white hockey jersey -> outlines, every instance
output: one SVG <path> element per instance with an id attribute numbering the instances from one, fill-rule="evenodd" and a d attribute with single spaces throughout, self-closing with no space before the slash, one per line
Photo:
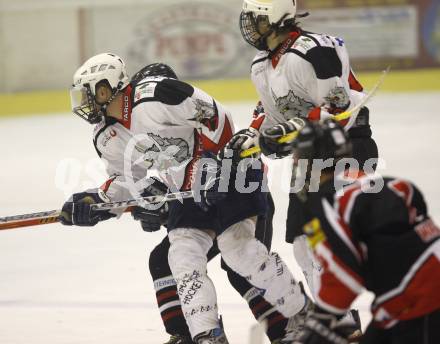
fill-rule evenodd
<path id="1" fill-rule="evenodd" d="M 167 78 L 149 77 L 127 87 L 123 95 L 123 118 L 119 121 L 112 117 L 107 116 L 95 127 L 93 140 L 97 153 L 105 163 L 110 178 L 101 188 L 112 201 L 131 199 L 138 196 L 145 186 L 145 177 L 152 171 L 157 171 L 162 180 L 174 191 L 190 189 L 196 163 L 204 150 L 215 153 L 228 142 L 234 132 L 233 124 L 230 113 L 218 102 L 201 90 L 181 81 Z"/>
<path id="2" fill-rule="evenodd" d="M 352 108 L 365 96 L 362 92 L 362 87 L 355 78 L 350 67 L 348 54 L 343 40 L 329 35 L 310 33 L 300 30 L 291 33 L 286 41 L 274 52 L 260 51 L 253 60 L 251 71 L 251 78 L 259 95 L 265 113 L 255 117 L 251 126 L 261 131 L 274 125 L 296 117 L 300 117 L 315 120 L 328 117 L 333 114 Z M 355 123 L 356 113 L 351 116 L 350 120 L 342 123 L 347 130 Z"/>

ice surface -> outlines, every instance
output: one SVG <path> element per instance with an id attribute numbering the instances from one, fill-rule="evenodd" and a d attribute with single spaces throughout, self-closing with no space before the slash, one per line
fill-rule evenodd
<path id="1" fill-rule="evenodd" d="M 56 224 L 0 232 L 0 344 L 120 344 L 155 344 L 164 342 L 167 337 L 162 326 L 147 265 L 149 252 L 164 236 L 166 232 L 146 233 L 128 215 L 118 220 L 112 220 L 99 224 L 94 229 L 64 227 Z M 72 115 L 64 115 L 0 120 L 0 182 L 0 216 L 60 208 L 68 193 L 101 184 L 103 178 L 91 140 L 92 129 L 87 123 Z M 439 93 L 386 95 L 381 93 L 371 103 L 371 120 L 380 152 L 386 163 L 384 174 L 401 176 L 412 180 L 423 190 L 435 221 L 440 222 L 440 190 L 438 182 L 440 169 L 440 120 L 438 106 Z M 217 258 L 209 264 L 209 273 L 217 286 L 220 311 L 231 343 L 242 344 L 247 343 L 249 327 L 255 322 L 246 304 L 230 286 Z M 274 175 L 272 186 L 277 207 L 273 248 L 279 252 L 299 277 L 294 261 L 291 246 L 283 242 L 287 194 L 282 191 L 282 186 L 288 185 L 288 162 L 278 161 L 270 165 Z M 228 104 L 239 127 L 247 125 L 254 103 Z M 364 293 L 357 302 L 365 324 L 369 321 L 368 304 L 372 297 Z M 68 186 L 65 192 L 59 189 L 61 185 Z M 70 167 L 66 176 L 64 166 Z"/>

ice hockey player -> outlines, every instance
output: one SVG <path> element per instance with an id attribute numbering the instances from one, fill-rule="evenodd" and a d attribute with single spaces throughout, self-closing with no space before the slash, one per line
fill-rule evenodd
<path id="1" fill-rule="evenodd" d="M 301 130 L 296 140 L 295 157 L 309 162 L 309 172 L 313 159 L 331 159 L 332 164 L 316 178 L 319 188 L 317 192 L 309 192 L 303 200 L 307 221 L 303 229 L 315 255 L 323 266 L 315 296 L 316 306 L 307 319 L 305 328 L 295 343 L 302 344 L 323 343 L 348 343 L 344 325 L 340 320 L 355 298 L 366 288 L 376 295 L 371 307 L 373 319 L 361 340 L 361 344 L 391 344 L 440 343 L 440 229 L 429 216 L 426 204 L 422 194 L 414 184 L 401 178 L 388 177 L 351 170 L 348 174 L 343 168 L 352 151 L 351 140 L 339 124 L 328 119 L 322 123 L 310 123 Z"/>
<path id="2" fill-rule="evenodd" d="M 172 275 L 168 262 L 168 252 L 170 245 L 167 235 L 151 252 L 149 258 L 149 268 L 156 293 L 157 302 L 166 332 L 171 335 L 170 340 L 165 344 L 184 344 L 193 343 L 185 319 L 183 315 L 175 281 Z M 221 259 L 221 268 L 226 271 L 229 281 L 234 288 L 247 302 L 254 316 L 266 329 L 266 333 L 271 342 L 284 338 L 287 319 L 283 316 L 268 302 L 261 296 L 261 291 L 250 284 L 247 280 L 230 269 L 225 262 Z M 168 207 L 164 206 L 157 209 L 147 209 L 140 207 L 135 207 L 132 213 L 135 219 L 140 219 L 144 231 L 148 232 L 157 231 L 166 223 L 168 215 Z M 268 192 L 268 208 L 266 214 L 258 216 L 256 226 L 255 237 L 263 243 L 270 250 L 273 230 L 272 223 L 274 206 L 272 198 Z M 158 63 L 146 66 L 133 76 L 131 80 L 133 86 L 147 77 L 158 76 L 164 76 L 177 79 L 177 76 L 170 67 L 162 64 Z M 168 191 L 166 186 L 157 181 L 144 191 L 144 196 L 164 193 Z M 216 241 L 207 255 L 208 262 L 219 253 Z"/>
<path id="3" fill-rule="evenodd" d="M 171 191 L 192 189 L 197 175 L 207 178 L 211 177 L 213 159 L 204 159 L 204 164 L 198 164 L 202 153 L 216 153 L 233 135 L 233 126 L 230 115 L 219 103 L 202 91 L 168 74 L 167 66 L 161 65 L 166 76 L 150 76 L 132 85 L 129 81 L 123 61 L 113 54 L 100 54 L 88 60 L 74 75 L 74 84 L 71 90 L 73 112 L 96 126 L 94 143 L 98 153 L 107 163 L 107 172 L 113 177 L 98 191 L 75 194 L 63 207 L 64 224 L 91 226 L 116 214 L 91 210 L 90 203 L 137 197 L 155 181 L 146 178 L 149 170 L 156 169 Z M 276 306 L 277 311 L 287 318 L 293 317 L 304 309 L 308 302 L 280 257 L 274 253 L 269 254 L 265 246 L 254 238 L 255 218 L 259 215 L 265 215 L 267 196 L 258 190 L 248 193 L 241 193 L 234 188 L 224 193 L 209 189 L 207 183 L 200 182 L 198 186 L 199 200 L 170 201 L 167 225 L 170 244 L 168 260 L 176 282 L 184 316 L 195 343 L 228 343 L 218 320 L 215 289 L 206 273 L 207 254 L 215 237 L 223 259 L 235 271 L 264 292 L 264 298 Z M 249 170 L 246 176 L 261 181 L 263 174 L 261 169 Z M 213 181 L 222 183 L 224 176 L 216 176 Z"/>
<path id="4" fill-rule="evenodd" d="M 247 131 L 236 134 L 226 148 L 236 150 L 234 156 L 238 156 L 241 151 L 259 143 L 262 152 L 269 157 L 282 158 L 291 154 L 292 148 L 290 143 L 279 144 L 277 140 L 283 135 L 301 128 L 306 120 L 320 120 L 353 108 L 364 98 L 363 88 L 352 72 L 346 47 L 343 39 L 324 34 L 310 33 L 299 27 L 298 20 L 308 14 L 296 14 L 297 2 L 293 0 L 244 0 L 240 20 L 240 28 L 244 40 L 259 51 L 252 62 L 251 77 L 260 99 L 253 121 Z M 294 242 L 294 254 L 304 273 L 310 288 L 314 289 L 313 282 L 319 272 L 319 264 L 313 260 L 301 231 L 303 220 L 301 215 L 299 198 L 307 189 L 291 192 L 288 212 L 286 238 L 286 242 Z M 365 107 L 342 122 L 353 143 L 354 156 L 363 168 L 368 159 L 377 158 L 378 154 L 377 147 L 373 139 L 369 123 L 369 110 Z M 291 183 L 293 188 L 299 172 L 294 164 Z"/>
<path id="5" fill-rule="evenodd" d="M 167 235 L 151 252 L 149 258 L 149 268 L 153 281 L 158 305 L 163 323 L 167 333 L 171 335 L 170 340 L 164 344 L 193 344 L 181 307 L 175 281 L 172 275 L 168 262 L 168 252 L 170 245 Z M 226 271 L 230 283 L 247 302 L 255 318 L 265 327 L 268 338 L 273 342 L 284 337 L 287 324 L 287 319 L 283 316 L 268 302 L 264 299 L 259 289 L 249 284 L 247 280 L 230 269 L 225 262 L 221 259 L 221 268 Z M 154 210 L 137 207 L 133 212 L 136 219 L 140 219 L 144 230 L 148 232 L 157 231 L 167 218 L 167 211 L 163 209 Z M 272 238 L 272 222 L 274 207 L 270 195 L 268 213 L 263 216 L 258 216 L 255 237 L 263 243 L 269 250 Z M 219 253 L 216 241 L 207 255 L 208 262 Z M 150 188 L 151 194 L 163 193 L 163 190 L 158 192 Z M 145 196 L 151 195 L 144 192 Z"/>

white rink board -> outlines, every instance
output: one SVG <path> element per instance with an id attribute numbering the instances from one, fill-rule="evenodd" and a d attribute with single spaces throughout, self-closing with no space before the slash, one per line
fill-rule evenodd
<path id="1" fill-rule="evenodd" d="M 67 228 L 57 224 L 0 232 L 0 343 L 5 344 L 142 344 L 156 344 L 164 342 L 166 338 L 156 306 L 152 283 L 147 268 L 148 253 L 164 236 L 166 232 L 146 233 L 127 214 L 120 220 L 111 220 L 100 224 L 93 228 Z M 68 158 L 78 160 L 82 167 L 77 191 L 98 183 L 100 178 L 93 170 L 96 155 L 91 140 L 92 128 L 78 118 L 68 114 L 60 116 L 34 117 L 0 120 L 0 141 L 2 153 L 0 159 L 0 216 L 60 208 L 65 196 L 55 185 L 57 167 L 62 159 Z M 438 112 L 438 93 L 424 94 L 378 95 L 370 105 L 374 134 L 387 167 L 384 174 L 397 175 L 414 181 L 424 192 L 433 218 L 440 223 L 440 189 L 438 179 L 440 170 L 438 137 L 440 132 L 440 118 Z M 254 321 L 245 303 L 230 286 L 217 258 L 209 266 L 209 273 L 217 286 L 220 310 L 231 344 L 247 344 L 248 330 Z M 283 242 L 287 194 L 281 193 L 279 185 L 273 185 L 277 210 L 275 217 L 275 230 L 273 246 L 296 272 L 291 246 Z M 254 103 L 229 104 L 240 127 L 247 125 Z M 358 303 L 364 322 L 368 321 L 368 295 L 364 295 Z M 277 167 L 277 180 L 281 179 L 279 172 L 280 160 L 273 164 Z"/>

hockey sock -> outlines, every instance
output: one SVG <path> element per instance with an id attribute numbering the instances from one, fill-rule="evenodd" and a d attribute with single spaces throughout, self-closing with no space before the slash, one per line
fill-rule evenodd
<path id="1" fill-rule="evenodd" d="M 177 287 L 168 264 L 168 253 L 170 245 L 168 237 L 165 237 L 163 241 L 154 248 L 150 255 L 149 262 L 149 267 L 150 273 L 154 282 L 154 286 L 156 293 L 156 297 L 162 320 L 167 333 L 171 335 L 175 335 L 177 334 L 190 336 L 189 330 L 184 317 L 177 291 Z"/>

